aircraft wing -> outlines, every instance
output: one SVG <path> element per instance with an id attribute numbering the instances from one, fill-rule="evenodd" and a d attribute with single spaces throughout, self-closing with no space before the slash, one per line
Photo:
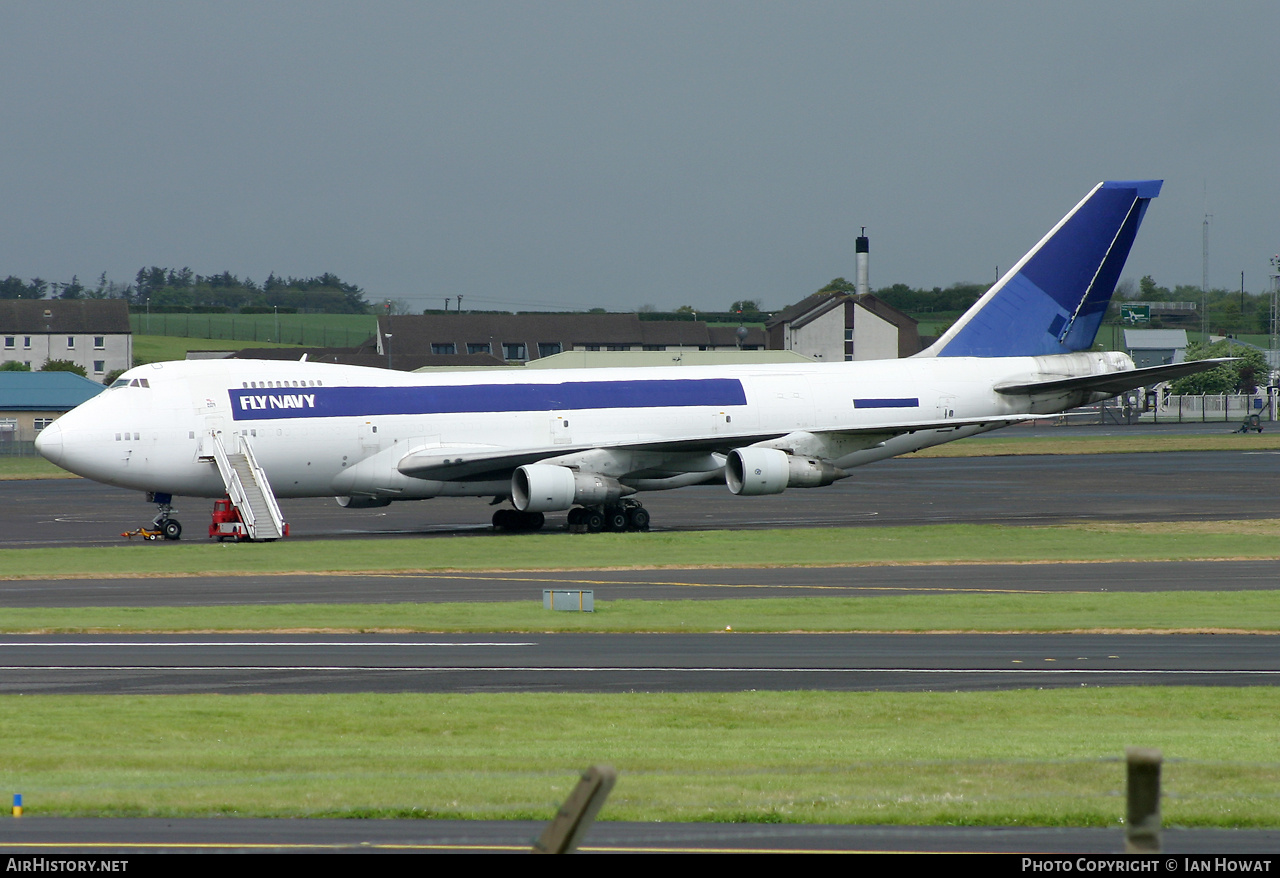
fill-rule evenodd
<path id="1" fill-rule="evenodd" d="M 1106 393 L 1117 395 L 1127 390 L 1171 380 L 1215 368 L 1226 363 L 1233 362 L 1239 358 L 1218 358 L 1167 365 L 1156 366 L 1097 375 L 1045 380 L 1023 383 L 1007 383 L 996 385 L 994 391 L 1006 395 L 1019 395 L 1064 392 L 1082 390 Z"/>
<path id="2" fill-rule="evenodd" d="M 427 447 L 411 451 L 400 460 L 396 468 L 404 475 L 416 478 L 439 480 L 482 480 L 495 477 L 508 478 L 512 471 L 521 466 L 602 449 L 617 451 L 644 451 L 691 455 L 711 453 L 780 437 L 782 432 L 758 435 L 727 437 L 699 437 L 680 440 L 665 439 L 651 442 L 626 442 L 543 446 L 516 450 L 495 446 Z"/>
<path id="3" fill-rule="evenodd" d="M 834 443 L 845 453 L 862 448 L 872 448 L 896 436 L 927 430 L 949 430 L 972 426 L 997 427 L 1035 419 L 1043 415 L 1009 415 L 967 419 L 929 419 L 798 433 L 742 433 L 606 443 L 546 446 L 515 450 L 498 446 L 431 446 L 414 449 L 401 458 L 396 468 L 407 477 L 435 480 L 482 480 L 497 477 L 506 478 L 518 467 L 598 451 L 623 453 L 636 452 L 650 458 L 655 455 L 694 456 L 718 453 L 725 454 L 734 449 L 755 445 L 790 448 L 797 454 L 814 454 L 815 449 L 804 448 L 815 437 Z M 679 464 L 673 459 L 672 467 L 678 470 Z"/>

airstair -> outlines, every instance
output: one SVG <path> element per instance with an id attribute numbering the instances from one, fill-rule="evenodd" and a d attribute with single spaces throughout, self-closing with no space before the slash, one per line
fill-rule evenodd
<path id="1" fill-rule="evenodd" d="M 223 433 L 211 432 L 205 436 L 223 480 L 227 493 L 238 513 L 250 540 L 276 540 L 287 534 L 287 526 L 264 470 L 258 465 L 246 436 L 234 434 L 235 450 L 230 452 L 223 443 Z"/>

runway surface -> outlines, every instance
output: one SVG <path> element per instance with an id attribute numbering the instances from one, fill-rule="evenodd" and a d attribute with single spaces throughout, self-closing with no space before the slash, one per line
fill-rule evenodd
<path id="1" fill-rule="evenodd" d="M 1274 637 L 1242 635 L 1027 635 L 771 634 L 540 634 L 520 635 L 341 635 L 8 636 L 0 637 L 0 694 L 98 694 L 408 692 L 700 692 L 753 690 L 878 691 L 955 691 L 1125 685 L 1273 686 L 1280 682 L 1280 650 Z"/>
<path id="2" fill-rule="evenodd" d="M 895 459 L 856 469 L 851 477 L 829 486 L 764 497 L 735 497 L 723 486 L 702 486 L 642 495 L 656 530 L 747 529 L 786 527 L 914 525 L 944 523 L 1048 524 L 1081 521 L 1189 521 L 1280 517 L 1280 450 L 941 459 Z M 78 479 L 0 482 L 0 509 L 5 510 L 0 547 L 119 545 L 122 532 L 149 522 L 156 510 L 141 494 Z M 352 510 L 339 507 L 331 498 L 280 501 L 294 540 L 366 537 L 412 538 L 489 534 L 493 508 L 484 499 L 466 498 L 394 503 L 383 509 Z M 175 516 L 184 524 L 184 539 L 206 540 L 212 501 L 177 497 Z M 564 527 L 563 514 L 548 515 L 548 528 Z"/>
<path id="3" fill-rule="evenodd" d="M 0 821 L 0 851 L 17 856 L 69 852 L 115 859 L 131 853 L 258 852 L 299 853 L 527 853 L 546 824 L 528 821 L 371 820 L 261 820 L 230 818 L 203 820 L 22 818 Z M 1118 854 L 1125 848 L 1122 829 L 940 827 L 597 822 L 588 830 L 581 853 L 758 853 L 949 852 Z M 1164 830 L 1163 849 L 1165 854 L 1272 854 L 1280 848 L 1280 832 L 1265 830 Z M 1019 862 L 1010 857 L 1008 867 L 1019 868 Z M 147 864 L 130 864 L 130 873 Z M 1006 865 L 1000 860 L 982 863 Z"/>

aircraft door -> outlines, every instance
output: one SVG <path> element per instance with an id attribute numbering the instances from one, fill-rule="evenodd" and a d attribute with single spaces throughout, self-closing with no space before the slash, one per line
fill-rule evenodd
<path id="1" fill-rule="evenodd" d="M 937 414 L 937 418 L 941 420 L 949 419 L 955 417 L 955 397 L 951 396 L 940 396 L 938 400 Z"/>
<path id="2" fill-rule="evenodd" d="M 382 437 L 379 432 L 379 425 L 371 420 L 360 424 L 359 433 L 362 457 L 367 457 L 379 452 L 382 447 Z"/>
<path id="3" fill-rule="evenodd" d="M 568 415 L 553 415 L 551 422 L 551 436 L 553 445 L 568 445 L 572 443 L 571 424 L 572 422 Z"/>
<path id="4" fill-rule="evenodd" d="M 225 430 L 225 417 L 220 414 L 206 414 L 201 417 L 202 426 L 197 445 L 198 455 L 202 457 L 213 457 L 212 436 L 216 435 L 222 438 Z"/>

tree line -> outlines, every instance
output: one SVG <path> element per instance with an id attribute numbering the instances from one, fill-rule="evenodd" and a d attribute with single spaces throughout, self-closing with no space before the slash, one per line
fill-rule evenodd
<path id="1" fill-rule="evenodd" d="M 258 312 L 262 311 L 367 314 L 371 307 L 362 289 L 328 272 L 312 277 L 281 277 L 272 273 L 261 285 L 228 272 L 202 276 L 185 267 L 180 269 L 152 266 L 139 269 L 132 283 L 124 284 L 108 279 L 104 271 L 93 286 L 86 286 L 75 276 L 68 282 L 52 282 L 38 277 L 27 280 L 11 275 L 0 281 L 0 299 L 125 299 L 132 307 L 160 312 Z M 1135 285 L 1130 279 L 1119 284 L 1112 302 L 1108 322 L 1119 322 L 1122 301 L 1193 301 L 1199 309 L 1207 297 L 1210 329 L 1217 333 L 1269 333 L 1271 316 L 1269 295 L 1214 288 L 1204 297 L 1199 288 L 1191 285 L 1161 286 L 1149 274 Z M 922 289 L 899 283 L 873 290 L 875 296 L 907 314 L 956 316 L 970 308 L 990 285 L 958 282 L 945 288 Z M 639 309 L 643 319 L 705 319 L 714 322 L 763 322 L 769 315 L 761 309 L 759 300 L 734 301 L 727 312 L 684 305 L 670 312 L 660 312 L 648 305 Z M 854 283 L 838 276 L 816 292 L 856 292 Z M 409 309 L 398 302 L 392 313 L 407 313 Z M 1152 328 L 1160 328 L 1159 318 L 1153 315 Z"/>
<path id="2" fill-rule="evenodd" d="M 1107 317 L 1108 322 L 1120 323 L 1122 304 L 1128 301 L 1157 302 L 1189 302 L 1194 304 L 1198 316 L 1201 309 L 1207 306 L 1209 328 L 1215 334 L 1265 334 L 1270 332 L 1271 308 L 1270 294 L 1215 288 L 1203 293 L 1198 286 L 1179 284 L 1170 289 L 1157 283 L 1152 276 L 1146 275 L 1136 285 L 1129 279 L 1118 284 Z M 898 309 L 913 315 L 938 314 L 959 314 L 971 307 L 990 286 L 985 284 L 957 283 L 945 288 L 935 287 L 931 290 L 911 288 L 901 283 L 871 291 L 873 295 Z M 835 278 L 818 292 L 855 292 L 854 284 L 842 278 Z M 1153 314 L 1149 328 L 1161 328 L 1160 316 Z"/>
<path id="3" fill-rule="evenodd" d="M 1169 288 L 1159 284 L 1148 274 L 1140 280 L 1136 290 L 1129 284 L 1117 289 L 1117 299 L 1123 294 L 1125 299 L 1147 302 L 1193 302 L 1198 309 L 1207 306 L 1208 322 L 1211 332 L 1218 334 L 1265 334 L 1270 332 L 1271 310 L 1271 298 L 1269 293 L 1252 294 L 1244 291 L 1215 288 L 1203 293 L 1198 286 L 1184 284 Z M 1152 328 L 1161 328 L 1158 319 L 1153 313 Z M 1113 299 L 1113 308 L 1119 306 Z"/>
<path id="4" fill-rule="evenodd" d="M 935 287 L 930 290 L 909 287 L 905 284 L 899 283 L 871 291 L 874 296 L 902 311 L 914 314 L 943 313 L 960 313 L 966 311 L 988 289 L 988 285 L 969 283 L 957 283 L 945 288 Z M 842 277 L 837 277 L 817 292 L 856 292 L 856 285 Z"/>
<path id="5" fill-rule="evenodd" d="M 37 276 L 27 281 L 12 275 L 0 280 L 0 299 L 124 299 L 134 308 L 147 308 L 157 311 L 234 311 L 247 312 L 276 309 L 322 313 L 366 313 L 370 307 L 362 289 L 328 272 L 312 277 L 280 277 L 272 273 L 261 286 L 248 277 L 242 279 L 228 271 L 208 276 L 196 274 L 188 267 L 179 269 L 152 266 L 139 269 L 132 284 L 122 284 L 108 279 L 104 271 L 94 287 L 86 287 L 75 275 L 69 283 L 51 282 Z"/>

